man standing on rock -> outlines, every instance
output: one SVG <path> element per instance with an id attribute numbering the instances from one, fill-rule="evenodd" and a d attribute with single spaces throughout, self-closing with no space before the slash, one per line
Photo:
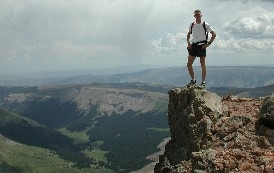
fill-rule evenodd
<path id="1" fill-rule="evenodd" d="M 189 31 L 187 35 L 187 40 L 188 46 L 187 48 L 189 53 L 187 65 L 191 80 L 187 85 L 188 87 L 197 85 L 196 84 L 196 80 L 194 74 L 193 68 L 192 66 L 194 61 L 196 57 L 200 57 L 200 62 L 202 70 L 202 81 L 200 85 L 201 88 L 205 88 L 206 70 L 205 60 L 206 56 L 206 48 L 210 46 L 215 38 L 216 34 L 214 30 L 210 27 L 208 23 L 201 20 L 202 14 L 201 15 L 201 10 L 195 10 L 194 12 L 194 16 L 196 19 L 196 21 L 191 23 L 189 29 Z M 208 33 L 211 33 L 211 37 L 209 41 L 207 41 L 208 37 Z M 190 37 L 192 33 L 193 37 L 190 43 Z"/>

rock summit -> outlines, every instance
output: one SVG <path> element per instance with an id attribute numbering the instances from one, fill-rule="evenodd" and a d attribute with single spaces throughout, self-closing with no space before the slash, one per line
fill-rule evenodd
<path id="1" fill-rule="evenodd" d="M 190 173 L 225 172 L 258 172 L 273 173 L 274 171 L 274 116 L 274 95 L 258 99 L 237 98 L 236 96 L 230 95 L 225 97 L 221 97 L 204 89 L 199 89 L 193 87 L 189 88 L 180 88 L 169 90 L 168 121 L 171 134 L 171 140 L 166 144 L 164 154 L 159 156 L 159 160 L 154 169 L 155 173 Z"/>

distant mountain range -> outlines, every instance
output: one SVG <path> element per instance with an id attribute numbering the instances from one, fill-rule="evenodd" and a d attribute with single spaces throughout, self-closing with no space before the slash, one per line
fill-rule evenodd
<path id="1" fill-rule="evenodd" d="M 51 75 L 43 76 L 38 75 L 30 77 L 26 76 L 14 77 L 6 77 L 2 76 L 0 79 L 0 85 L 5 86 L 34 86 L 76 84 L 87 84 L 96 82 L 103 83 L 151 83 L 162 85 L 170 85 L 178 87 L 186 85 L 190 79 L 187 68 L 185 67 L 167 67 L 165 68 L 159 68 L 143 70 L 132 72 L 123 72 L 117 73 L 105 70 L 105 73 L 101 72 L 99 73 L 83 71 L 79 72 L 75 71 L 62 72 L 51 73 Z M 254 88 L 274 84 L 274 68 L 269 66 L 207 66 L 207 88 L 216 87 L 226 87 L 249 88 Z M 201 67 L 194 67 L 196 78 L 199 84 L 201 77 Z"/>
<path id="2" fill-rule="evenodd" d="M 216 93 L 220 96 L 225 96 L 231 94 L 239 96 L 237 97 L 253 98 L 257 98 L 267 96 L 272 94 L 273 92 L 274 94 L 274 84 L 269 85 L 260 87 L 252 88 L 245 88 L 227 87 L 213 87 L 208 90 L 215 93 Z"/>

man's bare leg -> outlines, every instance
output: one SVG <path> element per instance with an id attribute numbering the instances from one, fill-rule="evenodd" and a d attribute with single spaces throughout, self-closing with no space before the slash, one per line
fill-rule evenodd
<path id="1" fill-rule="evenodd" d="M 202 70 L 202 82 L 205 82 L 206 76 L 206 70 L 205 57 L 200 57 L 200 62 Z"/>
<path id="2" fill-rule="evenodd" d="M 192 80 L 196 79 L 195 78 L 194 71 L 192 66 L 195 59 L 195 56 L 188 56 L 188 64 L 187 62 L 188 71 Z"/>

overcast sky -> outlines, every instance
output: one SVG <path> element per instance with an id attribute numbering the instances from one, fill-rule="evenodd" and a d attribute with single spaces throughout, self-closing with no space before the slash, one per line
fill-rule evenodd
<path id="1" fill-rule="evenodd" d="M 263 65 L 274 64 L 274 0 L 153 0 L 25 0 L 0 0 L 0 74 L 45 71 L 51 71 L 71 69 L 87 69 L 139 64 L 145 64 L 155 66 L 185 66 L 187 58 L 186 37 L 189 25 L 194 20 L 193 13 L 194 9 L 201 9 L 204 21 L 208 22 L 217 34 L 215 41 L 207 50 L 207 65 Z M 194 65 L 199 65 L 198 58 Z"/>

